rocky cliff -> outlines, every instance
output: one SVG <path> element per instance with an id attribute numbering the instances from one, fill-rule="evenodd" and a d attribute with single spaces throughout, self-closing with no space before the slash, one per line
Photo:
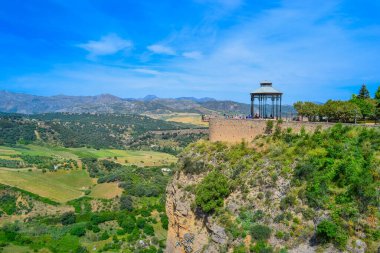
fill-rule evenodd
<path id="1" fill-rule="evenodd" d="M 231 146 L 203 141 L 190 145 L 181 156 L 178 163 L 178 170 L 167 188 L 167 199 L 166 208 L 169 219 L 169 228 L 166 252 L 294 252 L 353 252 L 357 253 L 376 252 L 379 246 L 379 212 L 376 206 L 380 206 L 375 192 L 379 184 L 379 146 L 373 144 L 370 152 L 363 138 L 373 138 L 380 135 L 379 131 L 339 127 L 308 134 L 277 133 L 277 136 L 261 136 L 251 143 Z M 347 169 L 355 164 L 356 173 L 362 177 L 372 175 L 370 180 L 365 184 L 356 185 L 349 172 L 342 172 L 342 162 Z M 356 163 L 363 158 L 359 156 L 351 160 L 353 154 L 358 155 L 356 147 L 371 153 L 371 164 Z M 359 187 L 367 193 L 364 200 L 361 193 L 350 190 Z M 341 136 L 335 136 L 338 130 Z"/>

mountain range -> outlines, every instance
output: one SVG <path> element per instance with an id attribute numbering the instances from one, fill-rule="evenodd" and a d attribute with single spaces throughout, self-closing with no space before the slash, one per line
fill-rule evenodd
<path id="1" fill-rule="evenodd" d="M 213 114 L 218 113 L 241 114 L 249 115 L 250 109 L 250 105 L 248 104 L 225 100 L 221 101 L 208 97 L 202 98 L 187 97 L 171 98 L 160 98 L 154 95 L 149 95 L 142 98 L 122 98 L 108 94 L 104 94 L 93 96 L 69 96 L 65 95 L 45 96 L 41 96 L 4 91 L 0 91 L 0 112 L 32 114 L 55 112 L 82 113 L 107 113 L 130 114 L 153 114 L 184 113 Z M 293 106 L 284 106 L 282 111 L 286 112 L 293 111 Z"/>

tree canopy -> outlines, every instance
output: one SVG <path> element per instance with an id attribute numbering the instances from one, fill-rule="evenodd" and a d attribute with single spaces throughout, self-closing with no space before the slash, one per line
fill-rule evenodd
<path id="1" fill-rule="evenodd" d="M 363 84 L 359 92 L 358 97 L 360 99 L 368 99 L 370 98 L 370 94 L 365 84 Z"/>
<path id="2" fill-rule="evenodd" d="M 307 117 L 308 121 L 347 122 L 353 122 L 361 118 L 364 120 L 369 119 L 376 119 L 380 118 L 380 86 L 372 99 L 366 85 L 362 85 L 358 95 L 353 95 L 351 99 L 347 101 L 335 100 L 329 100 L 324 104 L 318 104 L 311 102 L 303 102 L 299 101 L 294 103 L 294 107 L 301 118 Z"/>

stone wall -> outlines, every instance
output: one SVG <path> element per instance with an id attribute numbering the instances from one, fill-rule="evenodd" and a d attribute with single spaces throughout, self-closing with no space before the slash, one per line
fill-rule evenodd
<path id="1" fill-rule="evenodd" d="M 219 141 L 234 143 L 240 142 L 244 139 L 245 141 L 249 141 L 253 140 L 256 136 L 264 134 L 267 124 L 268 120 L 248 119 L 234 119 L 214 118 L 210 119 L 209 126 L 209 140 L 214 142 Z M 313 132 L 319 126 L 323 129 L 327 129 L 335 124 L 311 122 L 284 121 L 281 125 L 282 129 L 292 128 L 292 132 L 299 133 L 303 126 L 306 132 Z M 274 121 L 274 128 L 276 124 Z"/>

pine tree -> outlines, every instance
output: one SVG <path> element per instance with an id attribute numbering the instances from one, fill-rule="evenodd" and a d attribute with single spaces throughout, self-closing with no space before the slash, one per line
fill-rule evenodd
<path id="1" fill-rule="evenodd" d="M 380 102 L 380 86 L 379 86 L 375 94 L 375 95 L 374 99 Z"/>
<path id="2" fill-rule="evenodd" d="M 366 99 L 370 98 L 370 95 L 368 90 L 365 84 L 363 84 L 359 92 L 358 98 L 361 99 Z"/>

